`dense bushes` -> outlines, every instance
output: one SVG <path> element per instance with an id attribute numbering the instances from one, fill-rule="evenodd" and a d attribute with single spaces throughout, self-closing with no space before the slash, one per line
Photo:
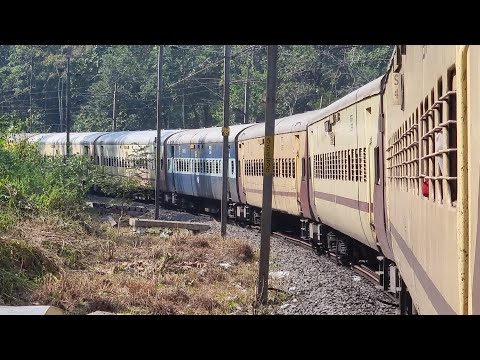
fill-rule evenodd
<path id="1" fill-rule="evenodd" d="M 58 214 L 62 216 L 76 217 L 82 209 L 85 195 L 92 185 L 94 169 L 84 157 L 58 158 L 45 158 L 38 153 L 35 145 L 25 142 L 8 143 L 4 134 L 0 139 L 0 230 L 6 230 L 22 216 L 29 216 L 51 214 Z"/>

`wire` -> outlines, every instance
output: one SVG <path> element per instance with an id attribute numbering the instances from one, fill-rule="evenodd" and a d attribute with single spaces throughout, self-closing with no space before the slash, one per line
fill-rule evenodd
<path id="1" fill-rule="evenodd" d="M 169 89 L 178 84 L 186 80 L 187 80 L 193 76 L 210 68 L 224 61 L 224 56 L 222 59 L 218 60 L 211 64 L 203 68 L 188 75 L 184 78 L 174 83 L 169 85 L 166 89 Z M 248 50 L 253 48 L 256 45 L 252 45 L 247 48 L 240 51 L 230 56 L 233 58 L 241 53 L 243 53 Z"/>

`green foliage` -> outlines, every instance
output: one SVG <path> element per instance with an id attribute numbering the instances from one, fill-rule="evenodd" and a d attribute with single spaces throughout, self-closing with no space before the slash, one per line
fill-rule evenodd
<path id="1" fill-rule="evenodd" d="M 38 152 L 35 145 L 23 141 L 12 143 L 6 141 L 7 135 L 0 137 L 0 231 L 12 226 L 21 217 L 25 217 L 46 214 L 57 214 L 64 218 L 68 217 L 75 218 L 79 216 L 84 205 L 84 196 L 92 185 L 94 169 L 85 157 L 58 158 L 43 158 Z"/>
<path id="2" fill-rule="evenodd" d="M 0 45 L 0 126 L 9 125 L 14 118 L 25 119 L 20 130 L 36 132 L 61 131 L 65 124 L 66 54 L 71 52 L 71 109 L 73 130 L 84 131 L 110 131 L 112 127 L 113 91 L 117 83 L 116 108 L 118 130 L 154 129 L 156 121 L 157 46 L 139 45 L 98 45 L 90 46 L 56 45 Z M 391 54 L 392 46 L 384 45 L 283 45 L 279 47 L 277 116 L 281 117 L 326 106 L 342 96 L 383 74 Z M 208 127 L 223 122 L 223 45 L 165 46 L 163 71 L 164 85 L 163 111 L 165 128 L 189 128 Z M 232 49 L 230 98 L 232 111 L 231 123 L 243 121 L 246 72 L 250 68 L 250 121 L 264 121 L 264 106 L 262 102 L 266 90 L 266 46 L 234 45 Z M 199 72 L 184 82 L 179 81 L 194 72 Z"/>
<path id="3" fill-rule="evenodd" d="M 114 196 L 121 199 L 126 200 L 133 197 L 138 191 L 140 186 L 138 178 L 133 177 L 117 176 L 110 174 L 106 171 L 105 167 L 98 167 L 93 173 L 92 182 L 100 188 L 103 193 L 110 196 Z"/>

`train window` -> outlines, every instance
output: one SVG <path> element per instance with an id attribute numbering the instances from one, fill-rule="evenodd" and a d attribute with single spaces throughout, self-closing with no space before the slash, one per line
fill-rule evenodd
<path id="1" fill-rule="evenodd" d="M 333 178 L 332 175 L 332 153 L 328 153 L 327 155 L 328 159 L 328 179 L 332 179 Z"/>
<path id="2" fill-rule="evenodd" d="M 330 179 L 333 180 L 334 178 L 334 152 L 330 152 L 329 155 L 329 165 Z"/>
<path id="3" fill-rule="evenodd" d="M 413 191 L 416 195 L 420 195 L 420 190 L 424 182 L 428 182 L 430 201 L 456 206 L 457 169 L 456 116 L 455 65 L 447 71 L 447 83 L 445 88 L 441 76 L 415 111 L 411 115 L 394 133 L 388 141 L 387 176 L 389 183 L 408 191 Z M 379 154 L 375 153 L 375 182 L 379 184 Z"/>
<path id="4" fill-rule="evenodd" d="M 334 159 L 334 179 L 337 180 L 339 179 L 339 164 L 338 166 L 339 160 L 338 155 L 339 155 L 338 151 L 333 153 Z"/>
<path id="5" fill-rule="evenodd" d="M 324 178 L 323 163 L 324 165 L 324 154 L 318 154 L 317 157 L 318 165 L 317 172 L 314 171 L 314 176 L 318 178 Z M 314 160 L 315 162 L 315 157 Z"/>
<path id="6" fill-rule="evenodd" d="M 348 172 L 348 180 L 351 181 L 353 180 L 352 173 L 352 151 L 350 148 L 348 151 Z"/>

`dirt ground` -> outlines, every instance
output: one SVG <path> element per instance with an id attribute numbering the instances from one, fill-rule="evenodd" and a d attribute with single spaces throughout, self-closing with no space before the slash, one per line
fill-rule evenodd
<path id="1" fill-rule="evenodd" d="M 29 220 L 19 225 L 7 234 L 0 235 L 0 282 L 2 289 L 0 301 L 8 305 L 52 305 L 63 309 L 66 314 L 85 314 L 97 311 L 105 311 L 121 314 L 254 314 L 254 295 L 258 266 L 258 255 L 245 240 L 206 234 L 193 235 L 187 230 L 156 229 L 141 235 L 133 232 L 125 217 L 119 226 L 113 227 L 106 214 L 100 215 L 92 209 L 90 213 L 92 220 L 81 222 L 66 222 L 57 218 Z M 113 219 L 118 221 L 119 214 L 112 214 Z"/>

